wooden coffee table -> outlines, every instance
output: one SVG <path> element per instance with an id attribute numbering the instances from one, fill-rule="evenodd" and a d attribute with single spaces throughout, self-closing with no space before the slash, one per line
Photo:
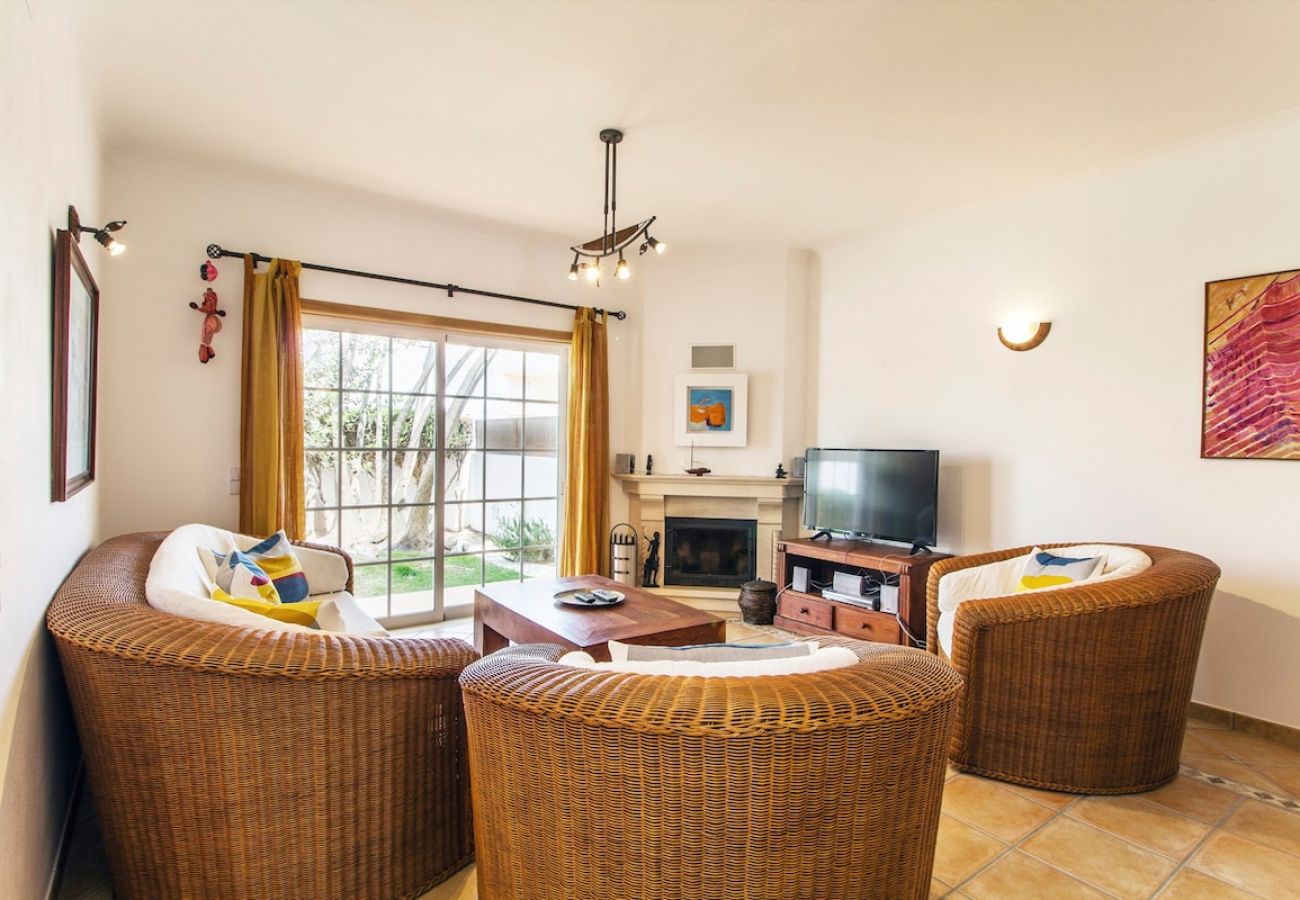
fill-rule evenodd
<path id="1" fill-rule="evenodd" d="M 720 618 L 666 598 L 599 576 L 580 576 L 568 578 L 488 585 L 475 590 L 474 631 L 476 650 L 485 655 L 505 647 L 510 643 L 556 643 L 570 650 L 584 650 L 600 661 L 610 660 L 607 641 L 672 646 L 725 641 L 725 622 Z M 577 588 L 606 588 L 624 593 L 627 599 L 614 607 L 578 608 L 557 603 L 553 597 L 559 592 Z"/>

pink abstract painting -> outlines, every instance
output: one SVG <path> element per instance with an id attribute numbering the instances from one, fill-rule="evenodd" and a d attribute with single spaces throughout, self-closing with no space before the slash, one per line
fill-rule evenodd
<path id="1" fill-rule="evenodd" d="M 1300 459 L 1300 269 L 1207 283 L 1202 458 Z"/>

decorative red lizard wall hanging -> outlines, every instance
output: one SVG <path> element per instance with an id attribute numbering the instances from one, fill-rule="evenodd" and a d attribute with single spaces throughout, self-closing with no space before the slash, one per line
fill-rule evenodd
<path id="1" fill-rule="evenodd" d="M 221 317 L 225 316 L 226 312 L 217 308 L 218 302 L 218 296 L 213 289 L 209 288 L 204 291 L 202 303 L 189 302 L 190 307 L 203 313 L 204 317 L 202 325 L 201 342 L 198 351 L 199 361 L 204 364 L 215 357 L 215 351 L 211 345 L 212 339 L 222 328 Z"/>

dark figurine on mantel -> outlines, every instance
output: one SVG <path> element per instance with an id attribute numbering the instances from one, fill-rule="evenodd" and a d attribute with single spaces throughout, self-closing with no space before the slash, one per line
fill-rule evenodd
<path id="1" fill-rule="evenodd" d="M 648 546 L 643 566 L 642 587 L 658 587 L 659 550 L 661 537 L 659 531 L 654 531 L 652 537 L 648 542 Z"/>
<path id="2" fill-rule="evenodd" d="M 786 478 L 788 473 L 784 468 L 782 463 L 778 463 L 775 473 L 775 477 L 778 479 L 782 479 Z"/>
<path id="3" fill-rule="evenodd" d="M 652 475 L 653 465 L 653 457 L 651 454 L 647 454 L 646 462 L 645 467 L 645 473 L 647 476 Z"/>

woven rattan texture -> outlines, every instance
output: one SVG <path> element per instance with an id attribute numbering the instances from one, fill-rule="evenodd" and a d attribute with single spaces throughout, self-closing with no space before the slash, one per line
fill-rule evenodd
<path id="1" fill-rule="evenodd" d="M 109 540 L 86 556 L 59 590 L 46 617 L 64 669 L 113 874 L 115 897 L 131 898 L 394 898 L 419 896 L 473 857 L 463 712 L 457 676 L 476 655 L 465 642 L 448 639 L 384 639 L 252 631 L 173 617 L 150 608 L 143 597 L 148 566 L 164 534 L 135 534 Z"/>
<path id="2" fill-rule="evenodd" d="M 945 767 L 945 752 L 961 683 L 948 665 L 920 651 L 845 642 L 861 657 L 851 668 L 806 675 L 753 678 L 670 677 L 589 672 L 553 665 L 559 647 L 514 647 L 469 666 L 462 677 L 470 744 L 480 898 L 487 900 L 658 900 L 674 898 L 777 900 L 928 896 Z"/>
<path id="3" fill-rule="evenodd" d="M 1157 787 L 1176 777 L 1193 680 L 1208 609 L 1220 571 L 1214 563 L 1193 553 L 1133 544 L 1151 557 L 1153 566 L 1132 577 L 1063 589 L 968 601 L 957 609 L 950 662 L 967 682 L 950 751 L 954 766 L 986 776 L 1041 788 L 1094 794 L 1139 792 Z M 940 654 L 936 631 L 938 580 L 949 572 L 1026 555 L 1031 546 L 944 560 L 931 567 L 927 591 L 929 648 Z M 1044 549 L 1069 545 L 1043 544 Z"/>

